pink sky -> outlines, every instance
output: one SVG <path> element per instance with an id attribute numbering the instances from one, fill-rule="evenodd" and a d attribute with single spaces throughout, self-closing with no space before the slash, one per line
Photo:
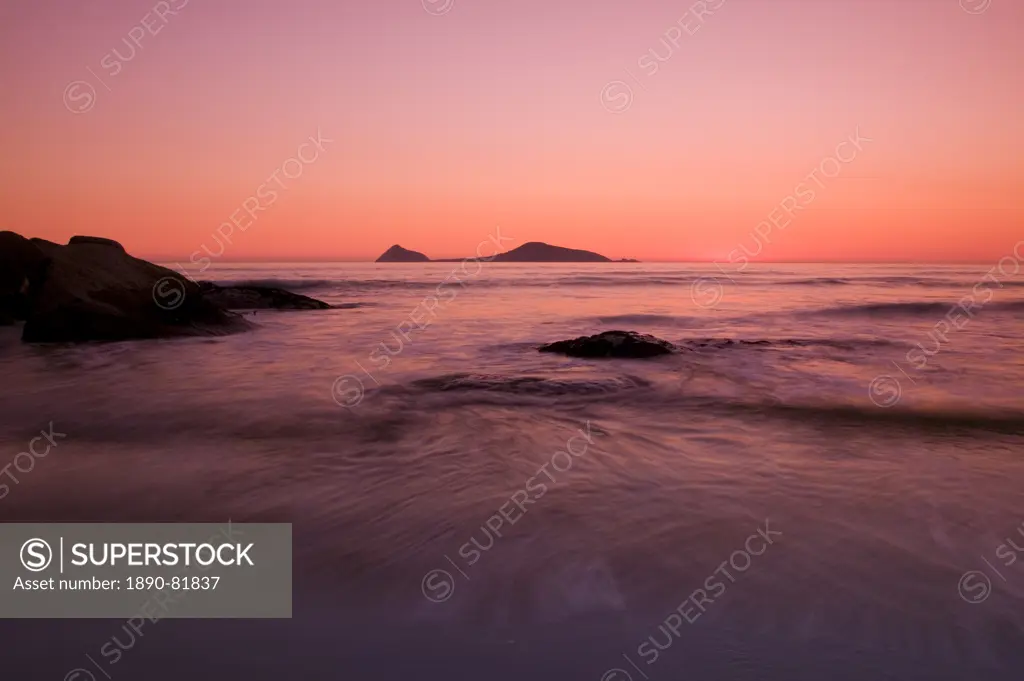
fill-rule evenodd
<path id="1" fill-rule="evenodd" d="M 535 240 L 647 260 L 725 259 L 743 243 L 765 260 L 998 260 L 1024 237 L 1024 39 L 1024 4 L 1016 0 L 963 0 L 973 15 L 954 0 L 705 0 L 711 15 L 685 1 L 454 0 L 446 14 L 429 13 L 420 0 L 169 0 L 35 1 L 0 7 L 0 57 L 6 89 L 1 130 L 0 227 L 61 242 L 76 234 L 111 236 L 139 257 L 185 259 L 203 248 L 221 250 L 212 234 L 236 215 L 223 259 L 373 259 L 395 242 L 437 258 L 469 255 L 497 226 L 518 243 Z M 267 179 L 319 131 L 333 142 L 296 163 L 271 202 Z M 803 183 L 816 193 L 782 222 L 777 207 Z M 826 160 L 856 131 L 872 141 L 841 150 L 845 163 Z M 835 176 L 805 180 L 818 167 Z"/>

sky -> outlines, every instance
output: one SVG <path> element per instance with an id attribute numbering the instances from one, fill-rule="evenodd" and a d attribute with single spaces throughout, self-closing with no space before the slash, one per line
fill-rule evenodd
<path id="1" fill-rule="evenodd" d="M 394 243 L 440 258 L 469 255 L 498 228 L 513 244 L 538 241 L 644 260 L 727 260 L 739 253 L 764 261 L 998 261 L 1024 238 L 1024 4 L 1018 0 L 617 0 L 160 0 L 35 0 L 0 4 L 0 74 L 6 90 L 0 118 L 0 228 L 65 243 L 75 233 L 115 238 L 136 256 L 169 261 L 214 254 L 226 260 L 372 260 Z"/>

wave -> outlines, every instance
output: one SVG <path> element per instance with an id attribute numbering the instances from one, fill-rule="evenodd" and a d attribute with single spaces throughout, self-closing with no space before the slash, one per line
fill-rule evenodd
<path id="1" fill-rule="evenodd" d="M 432 392 L 459 391 L 483 391 L 507 393 L 517 395 L 551 396 L 555 397 L 565 395 L 604 395 L 633 389 L 650 387 L 651 383 L 641 378 L 630 376 L 611 377 L 602 379 L 578 380 L 552 379 L 534 376 L 518 376 L 486 374 L 457 373 L 416 380 L 410 385 Z"/>
<path id="2" fill-rule="evenodd" d="M 701 400 L 705 412 L 717 408 L 722 411 L 751 415 L 756 414 L 796 421 L 806 425 L 858 425 L 887 426 L 929 431 L 941 431 L 947 434 L 953 434 L 957 431 L 984 431 L 1001 434 L 1024 435 L 1024 412 L 998 411 L 975 412 L 963 410 L 923 409 L 882 409 L 877 407 L 840 404 L 789 404 L 778 401 L 754 403 L 713 398 L 709 400 Z"/>
<path id="3" fill-rule="evenodd" d="M 706 326 L 707 322 L 694 317 L 652 314 L 625 314 L 623 315 L 600 316 L 584 319 L 584 323 L 593 323 L 622 326 L 649 325 L 690 327 L 698 324 Z"/>
<path id="4" fill-rule="evenodd" d="M 849 285 L 857 282 L 849 279 L 835 278 L 816 278 L 809 279 L 786 281 L 779 281 L 777 285 L 790 286 L 820 286 Z"/>
<path id="5" fill-rule="evenodd" d="M 926 316 L 943 316 L 958 308 L 957 302 L 937 301 L 910 301 L 906 302 L 874 303 L 847 305 L 841 305 L 808 312 L 813 315 L 846 317 L 853 316 L 890 317 Z M 995 300 L 983 305 L 976 306 L 974 314 L 984 311 L 994 311 L 1015 312 L 1024 311 L 1024 300 L 999 301 Z"/>
<path id="6" fill-rule="evenodd" d="M 913 287 L 955 289 L 967 292 L 981 279 L 977 276 L 954 279 L 941 279 L 913 276 L 817 277 L 797 279 L 789 279 L 785 276 L 759 272 L 737 273 L 707 271 L 676 275 L 645 276 L 639 273 L 611 273 L 595 276 L 573 276 L 552 280 L 516 281 L 517 285 L 534 286 L 578 286 L 582 287 L 659 285 L 664 286 L 688 286 L 698 282 L 716 281 L 722 284 L 755 287 L 825 287 L 848 286 L 883 287 Z M 1024 281 L 1002 281 L 992 287 L 1015 288 L 1024 287 Z"/>
<path id="7" fill-rule="evenodd" d="M 610 273 L 603 276 L 571 276 L 552 280 L 548 283 L 537 283 L 533 285 L 560 286 L 578 286 L 582 287 L 599 286 L 629 286 L 652 285 L 689 285 L 696 281 L 707 278 L 698 273 L 676 276 L 644 276 L 637 273 Z"/>
<path id="8" fill-rule="evenodd" d="M 334 280 L 292 279 L 272 279 L 224 280 L 214 280 L 212 283 L 222 286 L 252 286 L 278 288 L 290 291 L 328 288 L 336 286 L 338 282 Z"/>
<path id="9" fill-rule="evenodd" d="M 850 285 L 881 286 L 913 286 L 927 288 L 940 288 L 961 289 L 967 292 L 979 281 L 979 277 L 958 279 L 940 279 L 911 276 L 887 276 L 883 277 L 859 277 L 845 278 L 827 277 L 791 280 L 766 281 L 761 279 L 755 283 L 784 286 L 846 286 Z M 1024 287 L 1024 281 L 1000 281 L 1003 288 L 1013 288 Z"/>
<path id="10" fill-rule="evenodd" d="M 953 435 L 959 432 L 977 431 L 1001 434 L 1024 435 L 1024 413 L 1004 410 L 973 411 L 960 408 L 911 408 L 881 409 L 872 405 L 820 402 L 790 402 L 775 396 L 749 394 L 746 398 L 723 394 L 694 394 L 691 380 L 700 367 L 689 367 L 685 380 L 670 388 L 660 381 L 655 383 L 639 377 L 627 375 L 574 379 L 508 375 L 459 373 L 414 380 L 402 393 L 411 388 L 419 395 L 412 398 L 421 401 L 427 393 L 449 396 L 430 407 L 436 409 L 462 404 L 511 406 L 519 404 L 543 408 L 550 401 L 581 400 L 588 402 L 597 397 L 600 404 L 638 410 L 655 419 L 660 414 L 698 413 L 704 415 L 716 414 L 748 420 L 756 418 L 790 421 L 806 426 L 828 428 L 845 425 L 865 425 L 924 431 L 940 431 Z M 464 402 L 469 394 L 473 394 L 471 402 Z"/>
<path id="11" fill-rule="evenodd" d="M 852 338 L 848 339 L 836 338 L 796 338 L 762 339 L 701 338 L 676 341 L 676 345 L 686 349 L 698 352 L 721 349 L 807 347 L 825 347 L 846 350 L 854 350 L 859 348 L 900 346 L 900 344 L 886 339 Z"/>

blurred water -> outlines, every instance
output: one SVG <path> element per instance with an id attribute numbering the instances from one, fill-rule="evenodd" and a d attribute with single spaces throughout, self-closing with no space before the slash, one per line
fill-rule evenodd
<path id="1" fill-rule="evenodd" d="M 688 265 L 334 264 L 219 264 L 204 277 L 221 281 L 271 281 L 345 307 L 321 312 L 259 312 L 257 332 L 223 338 L 59 346 L 22 346 L 14 329 L 0 329 L 2 466 L 49 422 L 68 437 L 0 500 L 4 521 L 277 521 L 294 523 L 296 617 L 288 622 L 159 622 L 114 666 L 101 659 L 96 678 L 336 678 L 595 679 L 672 679 L 1020 678 L 1024 559 L 1007 565 L 995 553 L 1024 521 L 1023 276 L 990 275 L 984 266 L 752 266 L 740 273 Z M 18 678 L 61 678 L 121 630 L 120 621 L 0 624 L 0 649 Z M 585 361 L 538 353 L 538 344 L 614 328 L 652 333 L 684 347 L 678 356 L 649 361 Z M 763 544 L 747 541 L 768 523 L 775 542 L 708 586 L 723 562 Z M 981 603 L 969 602 L 981 592 L 957 585 L 968 570 L 983 570 L 993 586 Z"/>

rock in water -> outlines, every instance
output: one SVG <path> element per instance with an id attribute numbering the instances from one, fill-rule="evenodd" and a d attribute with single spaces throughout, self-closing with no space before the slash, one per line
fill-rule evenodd
<path id="1" fill-rule="evenodd" d="M 73 237 L 66 247 L 42 242 L 50 259 L 38 284 L 31 287 L 31 307 L 22 337 L 27 342 L 111 341 L 182 336 L 222 335 L 252 329 L 250 322 L 203 299 L 198 284 L 175 272 L 131 256 L 116 242 L 94 237 Z"/>
<path id="2" fill-rule="evenodd" d="M 591 336 L 579 337 L 575 339 L 560 341 L 544 345 L 537 349 L 541 352 L 553 352 L 581 358 L 649 358 L 673 353 L 677 349 L 673 344 L 653 336 L 629 331 L 614 330 Z"/>
<path id="3" fill-rule="evenodd" d="M 198 282 L 203 299 L 225 309 L 234 310 L 278 309 L 306 310 L 317 309 L 331 309 L 331 304 L 309 297 L 273 287 L 244 285 L 238 286 L 220 286 L 211 282 Z"/>

